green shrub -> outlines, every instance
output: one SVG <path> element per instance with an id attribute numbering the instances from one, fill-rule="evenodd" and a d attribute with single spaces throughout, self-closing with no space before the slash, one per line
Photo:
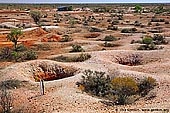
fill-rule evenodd
<path id="1" fill-rule="evenodd" d="M 72 50 L 69 52 L 84 52 L 85 50 L 79 45 L 72 45 Z"/>
<path id="2" fill-rule="evenodd" d="M 76 84 L 81 90 L 91 94 L 94 95 L 98 96 L 103 97 L 112 101 L 112 103 L 121 105 L 128 104 L 134 102 L 142 96 L 144 96 L 152 89 L 157 85 L 156 80 L 151 77 L 146 78 L 138 82 L 133 78 L 131 77 L 112 77 L 106 76 L 104 72 L 100 72 L 88 70 L 83 71 L 83 75 L 81 81 L 76 83 Z M 152 98 L 155 96 L 153 95 L 151 98 Z"/>
<path id="3" fill-rule="evenodd" d="M 14 50 L 16 50 L 18 42 L 18 41 L 20 37 L 23 33 L 21 30 L 22 29 L 16 28 L 12 29 L 11 30 L 11 31 L 7 36 L 6 38 L 8 38 L 6 39 L 12 42 L 14 46 Z"/>
<path id="4" fill-rule="evenodd" d="M 125 28 L 121 30 L 121 33 L 134 33 L 138 30 L 135 28 Z"/>
<path id="5" fill-rule="evenodd" d="M 167 44 L 168 43 L 165 39 L 165 37 L 159 34 L 154 34 L 153 38 L 152 38 L 154 42 L 153 43 L 158 45 L 161 44 Z"/>
<path id="6" fill-rule="evenodd" d="M 150 37 L 146 37 L 142 39 L 142 43 L 145 44 L 151 44 L 153 41 L 154 40 Z"/>
<path id="7" fill-rule="evenodd" d="M 108 36 L 104 36 L 106 37 L 102 40 L 105 41 L 116 41 L 118 39 L 111 35 Z"/>
<path id="8" fill-rule="evenodd" d="M 138 85 L 139 89 L 139 93 L 143 96 L 147 95 L 149 91 L 153 89 L 157 84 L 155 79 L 151 77 L 146 77 L 148 78 L 144 78 L 143 81 L 142 79 Z"/>
<path id="9" fill-rule="evenodd" d="M 26 51 L 28 49 L 22 44 L 21 44 L 16 47 L 16 51 L 21 52 Z"/>
<path id="10" fill-rule="evenodd" d="M 83 72 L 84 76 L 83 74 L 82 79 L 79 83 L 78 81 L 77 84 L 78 86 L 82 86 L 84 87 L 84 91 L 87 92 L 89 92 L 94 95 L 101 96 L 105 96 L 108 92 L 109 91 L 111 86 L 110 87 L 111 83 L 110 85 L 111 79 L 108 77 L 106 77 L 104 72 L 100 72 L 88 70 L 86 70 Z"/>
<path id="11" fill-rule="evenodd" d="M 34 60 L 38 58 L 38 55 L 36 54 L 37 53 L 31 50 L 29 51 L 27 51 L 23 54 L 24 58 L 22 59 L 27 60 Z"/>
<path id="12" fill-rule="evenodd" d="M 18 51 L 15 50 L 17 49 L 14 50 L 10 48 L 6 47 L 1 50 L 0 55 L 0 60 L 9 61 L 13 61 L 18 62 L 26 60 L 30 60 L 37 59 L 38 56 L 37 55 L 35 52 L 26 48 L 22 45 L 17 47 Z"/>
<path id="13" fill-rule="evenodd" d="M 30 15 L 33 19 L 36 24 L 39 24 L 41 16 L 41 12 L 39 11 L 30 11 Z"/>
<path id="14" fill-rule="evenodd" d="M 88 30 L 91 32 L 102 32 L 102 30 L 98 28 L 94 27 L 92 27 Z"/>

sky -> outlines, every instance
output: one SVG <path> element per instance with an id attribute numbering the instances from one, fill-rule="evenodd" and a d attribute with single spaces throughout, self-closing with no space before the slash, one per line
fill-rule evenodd
<path id="1" fill-rule="evenodd" d="M 0 3 L 170 3 L 170 0 L 0 0 Z"/>

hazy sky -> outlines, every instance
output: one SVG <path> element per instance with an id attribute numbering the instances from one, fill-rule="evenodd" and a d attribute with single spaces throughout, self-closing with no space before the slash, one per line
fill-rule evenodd
<path id="1" fill-rule="evenodd" d="M 0 0 L 0 3 L 170 3 L 170 0 Z"/>

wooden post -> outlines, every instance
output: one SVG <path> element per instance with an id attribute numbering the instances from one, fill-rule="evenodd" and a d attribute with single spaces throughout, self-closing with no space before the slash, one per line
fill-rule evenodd
<path id="1" fill-rule="evenodd" d="M 44 95 L 44 80 L 42 79 L 40 79 L 40 92 L 41 96 Z"/>

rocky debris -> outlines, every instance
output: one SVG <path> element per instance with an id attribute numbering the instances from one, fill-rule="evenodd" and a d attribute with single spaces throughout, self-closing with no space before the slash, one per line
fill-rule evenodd
<path id="1" fill-rule="evenodd" d="M 51 64 L 53 65 L 46 63 L 48 62 L 43 62 L 41 63 L 36 65 L 32 65 L 32 69 L 33 75 L 35 80 L 38 81 L 41 79 L 45 80 L 46 81 L 54 80 L 63 78 L 71 76 L 75 75 L 74 74 L 74 70 L 75 72 L 74 68 L 73 70 L 68 69 L 70 68 L 68 67 L 63 68 L 63 67 L 57 64 Z"/>
<path id="2" fill-rule="evenodd" d="M 31 28 L 33 26 L 30 24 L 25 23 L 22 23 L 15 25 L 20 28 Z"/>
<path id="3" fill-rule="evenodd" d="M 42 38 L 41 41 L 44 42 L 57 42 L 61 40 L 61 37 L 57 35 L 54 35 L 53 33 L 53 35 L 47 38 Z"/>
<path id="4" fill-rule="evenodd" d="M 13 28 L 17 28 L 17 27 L 8 23 L 1 23 L 0 26 L 0 28 L 5 28 L 9 29 Z"/>

